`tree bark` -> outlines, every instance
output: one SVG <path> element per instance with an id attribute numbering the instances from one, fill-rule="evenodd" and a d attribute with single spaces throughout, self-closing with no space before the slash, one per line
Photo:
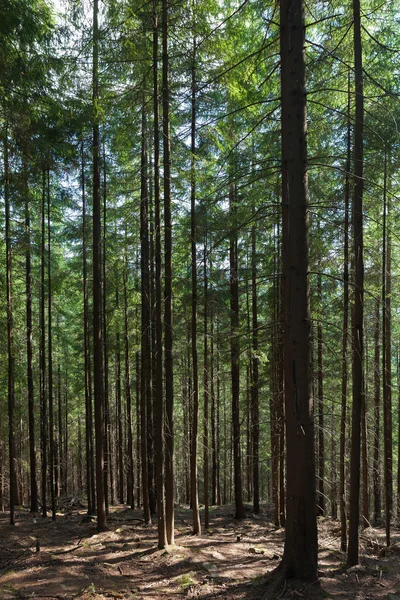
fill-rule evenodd
<path id="1" fill-rule="evenodd" d="M 197 339 L 197 256 L 196 247 L 197 235 L 196 212 L 196 167 L 195 163 L 196 157 L 196 84 L 195 65 L 196 43 L 194 40 L 193 46 L 192 83 L 191 110 L 191 271 L 192 277 L 191 282 L 192 286 L 191 295 L 191 339 L 192 361 L 192 371 L 193 375 L 192 386 L 193 411 L 192 418 L 191 457 L 191 504 L 192 510 L 193 532 L 196 535 L 201 535 L 201 530 L 198 494 L 198 435 L 199 401 L 198 364 Z"/>
<path id="2" fill-rule="evenodd" d="M 31 497 L 30 512 L 35 513 L 39 512 L 38 503 L 38 489 L 36 472 L 37 466 L 35 436 L 34 386 L 33 371 L 32 325 L 32 286 L 31 263 L 31 235 L 28 176 L 27 156 L 23 157 L 24 187 L 25 231 L 25 269 L 26 303 L 26 334 L 27 356 L 27 378 L 28 400 L 29 440 L 30 487 Z"/>
<path id="3" fill-rule="evenodd" d="M 40 310 L 40 329 L 41 333 L 40 350 L 40 395 L 41 417 L 41 475 L 42 479 L 41 483 L 42 493 L 42 516 L 47 518 L 47 407 L 46 384 L 46 369 L 45 326 L 45 230 L 45 213 L 46 191 L 46 171 L 43 167 L 42 176 L 42 195 L 41 218 L 41 287 Z"/>
<path id="4" fill-rule="evenodd" d="M 99 115 L 98 50 L 99 40 L 98 17 L 98 0 L 94 0 L 93 5 L 93 140 L 92 144 L 93 162 L 93 317 L 94 369 L 93 375 L 94 383 L 95 433 L 96 443 L 96 466 L 97 526 L 100 532 L 106 529 L 106 514 L 104 480 L 104 410 L 102 324 L 101 318 L 102 300 L 101 246 L 101 218 L 100 181 Z"/>
<path id="5" fill-rule="evenodd" d="M 352 346 L 353 350 L 352 369 L 353 405 L 352 412 L 351 455 L 350 474 L 350 499 L 349 540 L 347 564 L 351 566 L 359 563 L 359 534 L 358 530 L 359 522 L 360 474 L 360 450 L 361 418 L 364 390 L 363 374 L 364 354 L 363 308 L 364 288 L 363 233 L 363 125 L 364 119 L 363 96 L 363 85 L 360 0 L 353 0 L 354 38 L 355 77 L 356 97 L 356 106 L 354 132 L 354 175 L 353 212 L 354 264 L 354 300 L 352 326 Z"/>
<path id="6" fill-rule="evenodd" d="M 240 351 L 239 328 L 239 290 L 238 267 L 238 246 L 236 192 L 232 179 L 232 174 L 230 174 L 229 193 L 229 210 L 231 222 L 230 227 L 230 298 L 231 320 L 231 339 L 230 343 L 231 361 L 232 410 L 233 440 L 234 489 L 235 503 L 235 519 L 241 519 L 245 516 L 242 493 L 242 480 L 241 457 L 240 434 L 240 408 L 239 404 L 240 384 L 240 369 L 239 365 Z"/>
<path id="7" fill-rule="evenodd" d="M 15 438 L 15 401 L 14 378 L 14 343 L 12 295 L 12 252 L 10 218 L 9 166 L 8 131 L 6 125 L 4 135 L 4 188 L 6 243 L 6 294 L 7 316 L 7 340 L 8 362 L 8 397 L 9 453 L 9 494 L 10 524 L 15 526 L 15 505 L 17 501 L 16 459 Z"/>
<path id="8" fill-rule="evenodd" d="M 310 329 L 309 274 L 307 151 L 306 140 L 306 94 L 304 44 L 305 43 L 304 4 L 302 0 L 281 0 L 281 91 L 282 113 L 282 197 L 283 219 L 283 272 L 284 372 L 287 455 L 287 496 L 286 535 L 282 566 L 287 577 L 293 577 L 314 581 L 318 579 L 317 556 L 316 491 L 311 356 Z"/>
<path id="9" fill-rule="evenodd" d="M 53 367 L 52 344 L 52 311 L 51 254 L 51 211 L 50 184 L 50 168 L 47 171 L 47 213 L 48 225 L 47 229 L 48 239 L 48 280 L 47 284 L 48 288 L 48 373 L 48 391 L 49 413 L 49 479 L 51 500 L 52 520 L 56 521 L 56 507 L 54 477 L 54 420 L 53 397 Z"/>
<path id="10" fill-rule="evenodd" d="M 153 0 L 153 76 L 154 92 L 153 96 L 154 116 L 154 195 L 156 247 L 155 252 L 156 273 L 155 312 L 156 354 L 154 411 L 155 455 L 155 477 L 157 500 L 158 546 L 162 550 L 167 544 L 164 478 L 164 450 L 163 446 L 164 432 L 163 380 L 162 341 L 162 276 L 161 265 L 162 261 L 161 248 L 161 222 L 160 189 L 159 132 L 158 78 L 158 19 L 157 0 Z"/>
<path id="11" fill-rule="evenodd" d="M 345 466 L 347 403 L 347 395 L 348 373 L 347 367 L 348 345 L 349 294 L 349 213 L 350 191 L 351 146 L 351 130 L 350 111 L 351 107 L 350 84 L 350 72 L 348 78 L 348 96 L 347 119 L 347 152 L 345 169 L 344 210 L 344 245 L 343 268 L 343 325 L 342 348 L 342 370 L 341 403 L 340 440 L 340 454 L 339 458 L 340 468 L 340 482 L 339 486 L 340 504 L 341 536 L 341 550 L 346 553 L 347 547 L 347 529 L 346 506 L 346 477 Z"/>

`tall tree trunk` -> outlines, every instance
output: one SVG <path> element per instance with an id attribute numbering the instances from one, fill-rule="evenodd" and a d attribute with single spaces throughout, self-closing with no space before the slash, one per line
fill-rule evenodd
<path id="1" fill-rule="evenodd" d="M 47 518 L 47 407 L 46 384 L 46 359 L 45 336 L 45 238 L 45 214 L 46 192 L 46 169 L 43 167 L 42 178 L 42 195 L 41 218 L 41 288 L 40 311 L 40 328 L 41 332 L 40 351 L 40 394 L 41 416 L 41 474 L 42 478 L 41 482 L 42 500 L 42 516 Z"/>
<path id="2" fill-rule="evenodd" d="M 281 91 L 282 113 L 282 194 L 283 220 L 284 360 L 284 373 L 287 453 L 287 501 L 286 530 L 283 565 L 286 575 L 312 581 L 317 580 L 317 553 L 316 494 L 312 381 L 310 354 L 311 350 L 310 337 L 309 271 L 307 150 L 306 143 L 306 112 L 304 42 L 305 31 L 304 20 L 304 4 L 302 0 L 281 0 Z"/>
<path id="3" fill-rule="evenodd" d="M 93 140 L 92 144 L 93 160 L 93 328 L 94 350 L 94 398 L 95 420 L 96 456 L 96 484 L 97 506 L 97 526 L 100 531 L 106 530 L 106 514 L 104 480 L 104 457 L 103 453 L 104 435 L 104 406 L 103 371 L 102 324 L 101 320 L 102 298 L 101 247 L 101 214 L 100 181 L 99 113 L 98 52 L 99 40 L 98 17 L 98 0 L 94 0 L 93 5 Z"/>
<path id="4" fill-rule="evenodd" d="M 204 488 L 204 527 L 206 531 L 209 527 L 209 406 L 208 357 L 208 288 L 207 265 L 207 231 L 205 231 L 203 265 L 204 285 L 204 354 L 203 377 L 204 401 L 204 427 L 203 440 Z"/>
<path id="5" fill-rule="evenodd" d="M 239 290 L 238 267 L 238 246 L 236 192 L 232 179 L 232 174 L 230 174 L 229 193 L 230 233 L 230 297 L 231 319 L 231 340 L 230 344 L 231 360 L 232 411 L 233 439 L 234 488 L 235 504 L 235 519 L 242 519 L 245 515 L 242 494 L 242 478 L 241 461 L 240 438 L 240 409 L 239 405 L 240 383 L 240 369 L 239 365 L 240 351 L 239 328 Z"/>
<path id="6" fill-rule="evenodd" d="M 211 408 L 211 437 L 212 464 L 211 487 L 211 501 L 212 505 L 217 505 L 218 471 L 219 458 L 217 455 L 217 425 L 215 388 L 215 384 L 214 380 L 215 376 L 215 359 L 214 350 L 215 346 L 214 339 L 214 313 L 213 296 L 212 273 L 212 254 L 211 245 L 210 243 L 209 256 L 209 264 L 210 274 L 209 278 L 210 282 L 210 363 L 210 386 Z"/>
<path id="7" fill-rule="evenodd" d="M 104 384 L 103 392 L 104 394 L 104 446 L 103 450 L 104 458 L 104 493 L 106 512 L 108 514 L 109 502 L 109 490 L 108 492 L 109 474 L 111 484 L 112 470 L 111 466 L 112 462 L 111 451 L 110 428 L 109 386 L 109 372 L 107 321 L 107 177 L 105 147 L 105 142 L 103 136 L 103 228 L 102 251 L 102 283 L 103 287 L 102 304 L 102 329 L 104 372 L 103 370 Z"/>
<path id="8" fill-rule="evenodd" d="M 33 371 L 32 324 L 32 286 L 31 263 L 31 242 L 29 197 L 27 157 L 25 155 L 23 161 L 24 185 L 25 232 L 25 274 L 26 296 L 26 333 L 27 355 L 27 375 L 29 430 L 29 453 L 30 475 L 30 483 L 31 499 L 30 512 L 35 513 L 39 512 L 38 503 L 38 489 L 36 472 L 37 466 L 35 436 L 34 386 Z"/>
<path id="9" fill-rule="evenodd" d="M 351 106 L 350 83 L 350 72 L 348 78 L 348 96 L 347 119 L 347 152 L 345 169 L 346 173 L 345 178 L 344 201 L 344 245 L 343 268 L 343 325 L 342 348 L 342 370 L 341 403 L 340 440 L 340 454 L 339 458 L 340 468 L 340 482 L 339 486 L 340 504 L 341 538 L 341 550 L 346 553 L 347 547 L 347 529 L 346 506 L 346 479 L 345 466 L 347 403 L 347 395 L 348 373 L 347 367 L 348 347 L 349 292 L 349 213 L 350 191 L 351 144 L 351 127 L 350 114 Z"/>
<path id="10" fill-rule="evenodd" d="M 56 507 L 54 477 L 54 421 L 53 398 L 53 368 L 52 345 L 52 310 L 51 265 L 51 209 L 50 186 L 50 171 L 48 168 L 47 173 L 47 217 L 48 221 L 47 225 L 48 243 L 48 333 L 48 391 L 49 413 L 49 477 L 51 501 L 52 521 L 56 520 Z"/>
<path id="11" fill-rule="evenodd" d="M 353 367 L 352 372 L 353 400 L 352 417 L 350 480 L 350 508 L 348 557 L 347 562 L 349 566 L 358 564 L 359 556 L 359 531 L 360 461 L 361 416 L 364 390 L 363 375 L 364 352 L 363 309 L 364 283 L 363 237 L 363 126 L 364 118 L 363 95 L 363 84 L 360 0 L 353 0 L 355 76 L 356 103 L 354 134 L 354 171 L 353 216 L 354 258 L 354 300 L 352 326 Z"/>
<path id="12" fill-rule="evenodd" d="M 154 90 L 153 97 L 154 105 L 154 195 L 156 248 L 155 246 L 156 280 L 155 303 L 156 363 L 155 372 L 154 425 L 155 441 L 154 445 L 155 455 L 155 479 L 157 494 L 158 548 L 163 549 L 167 544 L 164 478 L 164 450 L 163 446 L 164 432 L 163 383 L 162 338 L 162 274 L 161 265 L 162 261 L 161 248 L 161 216 L 160 197 L 159 122 L 158 86 L 158 19 L 157 0 L 153 0 L 153 78 Z"/>
<path id="13" fill-rule="evenodd" d="M 115 360 L 116 372 L 116 379 L 115 383 L 116 399 L 117 431 L 117 457 L 118 467 L 117 471 L 118 479 L 118 500 L 120 504 L 124 504 L 124 476 L 123 453 L 124 442 L 123 435 L 122 395 L 121 394 L 121 360 L 120 337 L 119 325 L 117 322 L 116 343 L 116 356 Z M 119 315 L 119 279 L 117 274 L 116 287 L 116 314 Z"/>
<path id="14" fill-rule="evenodd" d="M 8 131 L 6 125 L 4 135 L 4 191 L 5 211 L 6 245 L 6 275 L 7 331 L 8 371 L 8 397 L 9 441 L 9 492 L 10 524 L 15 526 L 15 506 L 17 499 L 16 464 L 15 435 L 15 401 L 14 378 L 14 356 L 12 292 L 12 252 L 11 239 L 10 216 L 9 181 L 9 161 L 8 138 Z"/>
<path id="15" fill-rule="evenodd" d="M 124 274 L 123 276 L 124 294 L 124 345 L 125 367 L 125 374 L 124 383 L 127 412 L 127 436 L 128 440 L 127 449 L 127 493 L 126 500 L 128 505 L 133 509 L 135 508 L 134 499 L 134 475 L 133 452 L 132 410 L 131 385 L 130 368 L 129 345 L 128 305 L 128 293 L 127 289 L 128 283 L 128 267 L 127 250 L 126 250 Z"/>
<path id="16" fill-rule="evenodd" d="M 367 410 L 366 403 L 367 395 L 364 391 L 361 417 L 362 435 L 362 495 L 363 517 L 362 525 L 364 529 L 370 526 L 369 517 L 369 488 L 368 465 L 368 457 L 367 448 L 368 444 L 366 414 Z"/>
<path id="17" fill-rule="evenodd" d="M 195 64 L 196 43 L 194 40 L 193 46 L 192 83 L 191 112 L 191 267 L 192 277 L 191 281 L 192 285 L 191 308 L 191 339 L 193 384 L 193 404 L 192 427 L 191 450 L 191 499 L 193 526 L 193 533 L 200 536 L 201 528 L 199 511 L 198 488 L 198 435 L 199 401 L 198 366 L 197 337 L 197 258 L 196 245 L 197 237 L 196 214 L 196 167 L 195 163 L 196 157 L 196 87 Z"/>
<path id="18" fill-rule="evenodd" d="M 168 0 L 162 0 L 162 95 L 163 117 L 163 160 L 164 182 L 164 241 L 165 253 L 164 257 L 165 267 L 164 306 L 165 384 L 166 417 L 165 422 L 165 448 L 166 452 L 165 469 L 166 515 L 166 526 L 167 540 L 168 544 L 174 544 L 174 403 L 173 380 L 173 334 L 172 311 L 172 230 L 171 207 L 171 181 L 170 172 L 171 168 L 170 147 L 169 86 L 168 22 Z"/>
<path id="19" fill-rule="evenodd" d="M 90 348 L 89 306 L 88 295 L 87 265 L 86 212 L 85 173 L 84 150 L 83 140 L 81 146 L 81 181 L 82 203 L 82 242 L 83 264 L 83 284 L 84 324 L 85 386 L 85 425 L 86 433 L 85 437 L 86 443 L 86 479 L 87 487 L 88 515 L 95 514 L 95 494 L 94 471 L 93 436 L 92 399 L 91 371 Z M 59 370 L 59 397 L 61 401 L 61 373 Z M 64 453 L 64 461 L 67 457 Z"/>
<path id="20" fill-rule="evenodd" d="M 317 283 L 317 292 L 320 316 L 318 321 L 317 330 L 317 352 L 318 358 L 317 362 L 318 414 L 318 487 L 317 510 L 317 514 L 321 515 L 325 515 L 325 492 L 324 488 L 325 472 L 324 441 L 324 423 L 323 388 L 323 336 L 321 319 L 322 317 L 322 294 L 321 273 L 319 273 Z"/>
<path id="21" fill-rule="evenodd" d="M 391 379 L 391 267 L 391 251 L 390 236 L 388 232 L 387 223 L 389 216 L 389 208 L 387 195 L 388 179 L 388 174 L 387 155 L 385 152 L 384 171 L 384 196 L 383 233 L 382 276 L 382 363 L 383 389 L 384 437 L 384 469 L 385 491 L 385 512 L 386 544 L 390 547 L 390 524 L 393 507 L 393 477 L 392 436 L 392 408 Z"/>
<path id="22" fill-rule="evenodd" d="M 256 224 L 254 220 L 252 227 L 251 234 L 251 265 L 252 287 L 252 358 L 251 381 L 251 420 L 252 442 L 253 496 L 253 510 L 255 514 L 259 514 L 260 510 L 259 468 L 259 434 L 260 430 L 259 425 L 259 369 L 258 346 L 258 307 L 257 284 L 257 263 Z M 255 215 L 253 211 L 253 217 L 255 220 Z"/>
<path id="23" fill-rule="evenodd" d="M 376 301 L 375 318 L 374 351 L 374 448 L 373 471 L 374 512 L 374 524 L 379 526 L 381 519 L 381 488 L 380 465 L 380 397 L 381 393 L 380 360 L 380 301 L 378 297 Z"/>
<path id="24" fill-rule="evenodd" d="M 141 265 L 141 379 L 140 408 L 141 430 L 141 444 L 143 503 L 144 518 L 146 523 L 151 523 L 151 516 L 149 499 L 148 446 L 147 442 L 149 435 L 146 426 L 152 429 L 151 424 L 147 418 L 147 411 L 151 411 L 152 407 L 151 386 L 151 333 L 150 324 L 151 320 L 149 259 L 148 214 L 148 174 L 146 132 L 146 120 L 145 103 L 143 99 L 142 114 L 141 151 L 141 190 L 140 223 Z M 152 440 L 152 431 L 149 432 Z"/>

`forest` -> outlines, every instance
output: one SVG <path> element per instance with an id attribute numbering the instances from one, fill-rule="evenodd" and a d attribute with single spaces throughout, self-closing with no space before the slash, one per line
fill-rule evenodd
<path id="1" fill-rule="evenodd" d="M 400 599 L 400 358 L 399 231 L 400 5 L 396 0 L 69 0 L 0 0 L 0 301 L 0 534 L 0 598 L 100 599 L 227 598 L 232 600 L 285 598 Z"/>

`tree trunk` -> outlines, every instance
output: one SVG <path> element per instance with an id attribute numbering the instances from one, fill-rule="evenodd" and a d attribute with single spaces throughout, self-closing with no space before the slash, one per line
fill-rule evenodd
<path id="1" fill-rule="evenodd" d="M 342 370 L 341 403 L 340 440 L 340 454 L 339 459 L 340 467 L 340 489 L 339 491 L 340 499 L 341 541 L 341 550 L 346 553 L 347 547 L 347 529 L 346 506 L 346 477 L 345 466 L 347 403 L 347 392 L 348 372 L 347 367 L 348 345 L 348 326 L 349 304 L 349 212 L 350 190 L 351 149 L 350 98 L 350 72 L 348 78 L 347 134 L 347 153 L 345 169 L 346 173 L 345 178 L 344 203 L 344 245 L 343 268 L 343 325 L 342 348 Z"/>
<path id="2" fill-rule="evenodd" d="M 373 473 L 374 510 L 374 524 L 379 526 L 381 519 L 381 497 L 380 456 L 380 388 L 381 384 L 380 371 L 380 301 L 378 297 L 376 301 L 374 347 L 374 450 Z"/>
<path id="3" fill-rule="evenodd" d="M 34 387 L 33 370 L 32 325 L 32 286 L 31 263 L 31 235 L 29 197 L 27 157 L 24 156 L 23 164 L 24 180 L 25 226 L 25 259 L 26 307 L 26 333 L 27 355 L 27 377 L 29 428 L 29 449 L 30 481 L 31 499 L 30 512 L 35 513 L 39 512 L 38 503 L 38 491 L 36 471 L 37 467 L 35 437 Z"/>
<path id="4" fill-rule="evenodd" d="M 258 346 L 258 308 L 257 285 L 257 262 L 256 225 L 254 220 L 252 227 L 251 234 L 251 263 L 252 285 L 252 358 L 251 381 L 251 421 L 252 443 L 253 495 L 253 510 L 255 514 L 259 514 L 260 510 L 259 468 L 259 369 Z"/>
<path id="5" fill-rule="evenodd" d="M 359 522 L 360 472 L 360 449 L 361 417 L 364 391 L 363 374 L 364 352 L 363 309 L 364 283 L 363 237 L 363 123 L 364 119 L 363 96 L 363 82 L 361 36 L 360 0 L 353 0 L 354 36 L 355 77 L 356 97 L 356 107 L 354 131 L 354 171 L 353 218 L 354 256 L 354 300 L 352 326 L 353 367 L 352 372 L 353 398 L 351 447 L 350 482 L 350 506 L 348 558 L 347 562 L 349 566 L 358 564 L 359 556 L 359 534 L 358 530 Z"/>
<path id="6" fill-rule="evenodd" d="M 165 422 L 165 448 L 166 452 L 165 469 L 166 520 L 167 543 L 174 544 L 174 403 L 173 380 L 173 334 L 172 311 L 172 230 L 171 207 L 171 191 L 170 170 L 171 166 L 170 151 L 169 87 L 168 23 L 168 0 L 162 0 L 162 95 L 163 117 L 163 159 L 164 181 L 164 243 L 165 253 L 164 257 L 165 267 L 164 306 L 165 384 L 166 417 Z"/>
<path id="7" fill-rule="evenodd" d="M 107 178 L 105 148 L 104 136 L 103 138 L 103 228 L 102 251 L 102 283 L 103 287 L 102 292 L 102 329 L 103 351 L 103 368 L 104 386 L 103 390 L 104 396 L 104 443 L 103 453 L 104 457 L 104 493 L 106 512 L 108 515 L 109 501 L 109 495 L 108 484 L 110 475 L 110 486 L 112 487 L 111 478 L 112 480 L 112 470 L 111 466 L 112 462 L 110 431 L 109 385 L 109 372 L 107 321 Z"/>
<path id="8" fill-rule="evenodd" d="M 98 0 L 94 0 L 93 5 L 93 140 L 92 144 L 93 160 L 93 328 L 94 350 L 94 396 L 96 451 L 96 484 L 97 506 L 97 526 L 100 531 L 106 530 L 106 515 L 104 481 L 104 457 L 103 453 L 104 435 L 104 410 L 102 324 L 101 318 L 102 300 L 101 246 L 101 223 L 100 176 L 99 159 L 100 155 L 99 140 L 99 114 L 98 53 L 99 36 L 98 23 Z"/>
<path id="9" fill-rule="evenodd" d="M 191 334 L 192 368 L 193 378 L 192 382 L 193 390 L 192 396 L 193 400 L 192 428 L 191 447 L 191 499 L 193 527 L 193 533 L 200 536 L 201 528 L 199 511 L 198 488 L 198 435 L 199 401 L 198 366 L 197 339 L 197 259 L 196 244 L 197 238 L 196 215 L 196 167 L 195 163 L 196 157 L 196 91 L 195 60 L 196 44 L 194 40 L 193 46 L 192 83 L 191 112 L 191 270 L 192 274 L 191 321 Z"/>
<path id="10" fill-rule="evenodd" d="M 81 149 L 81 180 L 82 202 L 82 242 L 83 264 L 83 291 L 84 313 L 84 334 L 85 376 L 85 425 L 86 433 L 85 437 L 86 441 L 86 475 L 88 510 L 88 514 L 91 515 L 95 513 L 95 495 L 94 472 L 93 435 L 92 398 L 91 371 L 90 348 L 89 305 L 88 298 L 87 264 L 86 229 L 86 204 L 85 181 L 84 145 L 82 140 Z M 59 378 L 59 394 L 61 400 L 61 388 L 60 384 L 61 380 L 60 373 Z M 64 461 L 67 457 L 64 453 Z"/>
<path id="11" fill-rule="evenodd" d="M 124 287 L 124 340 L 125 362 L 125 376 L 124 381 L 126 405 L 127 409 L 127 436 L 128 440 L 127 449 L 127 495 L 126 500 L 128 505 L 133 509 L 135 508 L 134 499 L 134 476 L 133 453 L 132 411 L 131 385 L 130 370 L 129 343 L 128 307 L 128 294 L 127 290 L 128 282 L 128 261 L 126 255 L 123 281 Z"/>
<path id="12" fill-rule="evenodd" d="M 281 91 L 282 113 L 282 194 L 283 219 L 284 369 L 287 457 L 287 507 L 285 545 L 282 565 L 286 575 L 312 581 L 318 579 L 317 558 L 316 489 L 315 470 L 314 436 L 310 331 L 308 219 L 308 200 L 304 40 L 305 33 L 304 16 L 304 4 L 302 0 L 281 0 Z"/>
<path id="13" fill-rule="evenodd" d="M 48 225 L 47 229 L 48 239 L 48 324 L 48 391 L 49 413 L 49 477 L 51 500 L 52 520 L 56 521 L 56 505 L 55 496 L 54 473 L 54 421 L 53 398 L 53 378 L 52 345 L 52 299 L 51 276 L 51 218 L 50 179 L 50 171 L 48 168 L 47 173 L 47 213 Z"/>
<path id="14" fill-rule="evenodd" d="M 157 0 L 153 0 L 153 77 L 154 91 L 153 95 L 154 107 L 154 184 L 155 227 L 156 245 L 155 252 L 156 274 L 155 311 L 156 353 L 154 413 L 154 425 L 155 441 L 154 445 L 155 455 L 155 478 L 157 498 L 158 542 L 158 548 L 163 549 L 167 544 L 164 478 L 164 450 L 163 446 L 164 432 L 163 383 L 162 338 L 162 282 L 161 227 L 160 186 L 159 179 L 160 175 L 159 152 L 159 116 L 158 93 L 158 23 Z"/>
<path id="15" fill-rule="evenodd" d="M 141 449 L 143 506 L 145 523 L 151 523 L 151 516 L 149 498 L 148 447 L 147 441 L 150 434 L 152 447 L 152 431 L 146 431 L 146 425 L 152 430 L 151 423 L 147 418 L 147 411 L 151 411 L 152 407 L 151 386 L 151 337 L 150 324 L 151 320 L 150 305 L 149 249 L 148 226 L 148 175 L 146 133 L 146 121 L 145 104 L 143 100 L 142 113 L 141 154 L 141 190 L 140 223 L 141 265 L 141 379 L 140 391 Z"/>
<path id="16" fill-rule="evenodd" d="M 121 361 L 120 338 L 119 324 L 117 322 L 116 343 L 116 357 L 115 361 L 116 371 L 116 378 L 115 382 L 116 398 L 117 430 L 117 455 L 118 467 L 117 471 L 118 477 L 118 500 L 120 504 L 124 504 L 124 476 L 123 453 L 124 442 L 123 435 L 122 395 L 121 394 Z M 116 314 L 119 315 L 119 280 L 117 274 L 116 287 Z"/>
<path id="17" fill-rule="evenodd" d="M 393 477 L 392 436 L 392 413 L 391 372 L 391 252 L 390 236 L 388 232 L 387 223 L 389 216 L 389 206 L 387 196 L 388 167 L 387 162 L 387 156 L 385 152 L 384 173 L 383 228 L 382 281 L 382 364 L 383 388 L 384 438 L 384 469 L 385 491 L 385 514 L 386 544 L 390 547 L 390 525 L 393 507 Z"/>
<path id="18" fill-rule="evenodd" d="M 229 193 L 230 233 L 230 297 L 231 319 L 231 340 L 230 344 L 231 358 L 232 413 L 233 437 L 234 492 L 235 500 L 235 519 L 242 519 L 245 515 L 242 494 L 242 479 L 241 460 L 240 437 L 240 409 L 239 405 L 240 383 L 240 369 L 239 365 L 240 351 L 239 328 L 239 291 L 238 268 L 238 246 L 236 192 L 232 179 L 232 174 L 230 174 Z"/>
<path id="19" fill-rule="evenodd" d="M 14 342 L 12 298 L 12 250 L 10 224 L 9 174 L 8 133 L 6 125 L 4 136 L 4 190 L 6 241 L 6 287 L 7 319 L 7 339 L 8 361 L 8 397 L 9 441 L 9 494 L 10 524 L 15 526 L 15 506 L 17 499 L 16 464 L 15 437 L 15 402 L 14 379 Z"/>
<path id="20" fill-rule="evenodd" d="M 46 171 L 43 167 L 42 178 L 42 195 L 41 218 L 41 287 L 40 310 L 40 328 L 41 332 L 40 351 L 40 394 L 41 416 L 41 473 L 42 479 L 41 483 L 42 491 L 42 516 L 47 518 L 47 408 L 46 385 L 46 360 L 45 337 L 45 213 L 46 191 Z"/>
<path id="21" fill-rule="evenodd" d="M 324 423 L 323 388 L 323 336 L 321 319 L 323 314 L 322 309 L 322 294 L 321 273 L 319 273 L 317 283 L 317 294 L 320 314 L 317 327 L 317 352 L 318 358 L 317 362 L 318 414 L 318 487 L 317 510 L 318 515 L 325 515 L 325 492 L 324 488 L 325 472 L 324 443 Z"/>
<path id="22" fill-rule="evenodd" d="M 206 531 L 209 527 L 209 406 L 208 357 L 208 288 L 207 265 L 207 231 L 205 231 L 203 265 L 204 283 L 204 354 L 203 377 L 204 401 L 204 419 L 203 442 L 203 454 L 204 474 L 203 478 L 204 486 L 204 527 Z"/>

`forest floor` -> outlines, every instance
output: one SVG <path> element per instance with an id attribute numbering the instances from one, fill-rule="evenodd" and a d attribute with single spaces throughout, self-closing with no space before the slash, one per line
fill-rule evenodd
<path id="1" fill-rule="evenodd" d="M 191 536 L 191 512 L 186 508 L 177 508 L 175 515 L 175 545 L 167 551 L 158 550 L 156 525 L 145 526 L 139 512 L 120 505 L 111 509 L 108 521 L 109 531 L 97 534 L 95 522 L 88 521 L 84 509 L 73 506 L 58 514 L 56 522 L 33 515 L 26 510 L 18 511 L 15 528 L 8 525 L 8 513 L 0 514 L 0 600 L 18 599 L 57 600 L 63 599 L 96 600 L 126 599 L 133 600 L 174 600 L 180 598 L 250 600 L 261 599 L 267 582 L 267 574 L 277 565 L 282 554 L 284 530 L 275 528 L 266 514 L 256 518 L 249 509 L 247 518 L 240 522 L 234 521 L 232 506 L 210 508 L 210 529 L 199 538 Z M 293 581 L 276 593 L 277 598 L 319 600 L 325 598 L 341 600 L 400 600 L 400 530 L 393 531 L 393 546 L 389 551 L 384 548 L 384 529 L 367 528 L 361 535 L 362 551 L 361 566 L 349 570 L 345 569 L 346 556 L 340 550 L 340 530 L 337 522 L 319 518 L 319 562 L 321 587 Z"/>

